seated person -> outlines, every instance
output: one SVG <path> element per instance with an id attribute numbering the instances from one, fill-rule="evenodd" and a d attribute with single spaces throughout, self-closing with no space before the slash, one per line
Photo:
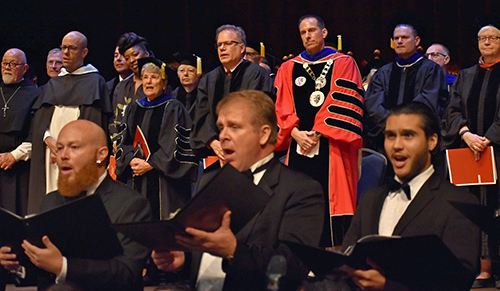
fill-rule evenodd
<path id="1" fill-rule="evenodd" d="M 81 195 L 100 195 L 110 218 L 111 223 L 121 223 L 151 220 L 151 211 L 148 200 L 135 191 L 114 181 L 108 176 L 106 168 L 108 153 L 107 140 L 103 129 L 96 124 L 86 120 L 80 119 L 69 123 L 61 130 L 57 142 L 57 164 L 59 168 L 58 190 L 50 193 L 43 200 L 41 212 L 57 207 L 70 201 Z M 143 290 L 142 281 L 142 269 L 145 264 L 149 253 L 148 249 L 118 233 L 118 238 L 123 248 L 123 253 L 109 260 L 94 260 L 65 257 L 46 235 L 42 238 L 45 248 L 38 248 L 25 240 L 22 246 L 31 262 L 37 267 L 46 271 L 52 275 L 50 278 L 38 276 L 38 288 L 44 288 L 54 282 L 72 282 L 87 290 Z M 9 270 L 15 270 L 19 269 L 19 263 L 9 247 L 3 246 L 0 250 L 0 262 L 3 267 Z"/>
<path id="2" fill-rule="evenodd" d="M 430 286 L 421 281 L 422 286 L 411 286 L 406 282 L 395 282 L 383 276 L 383 270 L 375 268 L 368 270 L 350 270 L 353 281 L 363 290 L 469 290 L 476 275 L 479 259 L 479 229 L 473 222 L 465 217 L 448 202 L 453 201 L 471 204 L 478 204 L 477 199 L 463 188 L 456 187 L 440 177 L 433 167 L 437 160 L 440 149 L 440 129 L 439 122 L 431 110 L 424 104 L 415 102 L 392 108 L 385 123 L 385 134 L 384 148 L 395 172 L 395 181 L 390 184 L 400 183 L 399 187 L 390 187 L 385 185 L 365 193 L 359 204 L 343 243 L 344 250 L 364 236 L 375 234 L 387 236 L 414 236 L 434 234 L 441 238 L 443 242 L 468 270 L 470 276 L 456 279 L 452 282 L 443 280 L 442 284 Z"/>
<path id="3" fill-rule="evenodd" d="M 252 90 L 246 90 L 231 93 L 222 99 L 217 106 L 219 138 L 226 162 L 241 172 L 251 169 L 253 182 L 270 194 L 270 202 L 242 230 L 235 234 L 230 229 L 231 218 L 229 211 L 225 213 L 219 229 L 212 233 L 186 227 L 186 232 L 192 236 L 176 236 L 177 242 L 192 251 L 205 252 L 198 266 L 193 253 L 192 278 L 200 269 L 199 282 L 208 277 L 203 274 L 203 266 L 218 267 L 222 266 L 225 274 L 220 270 L 224 290 L 265 290 L 267 285 L 266 270 L 273 255 L 281 255 L 286 258 L 287 266 L 286 276 L 281 278 L 283 290 L 296 290 L 307 276 L 309 271 L 282 241 L 290 241 L 318 247 L 321 234 L 325 203 L 321 185 L 305 175 L 289 169 L 272 156 L 277 136 L 277 123 L 273 101 L 263 92 Z M 187 256 L 181 251 L 153 252 L 153 260 L 160 270 L 169 271 L 181 269 Z M 199 187 L 201 188 L 217 171 L 211 171 L 202 176 Z M 208 253 L 215 256 L 210 264 Z M 206 290 L 199 286 L 197 290 Z M 212 273 L 214 268 L 209 268 Z"/>

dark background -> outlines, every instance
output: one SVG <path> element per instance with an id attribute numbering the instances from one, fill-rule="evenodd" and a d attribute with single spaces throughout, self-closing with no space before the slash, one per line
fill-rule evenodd
<path id="1" fill-rule="evenodd" d="M 475 64 L 479 56 L 476 38 L 477 29 L 472 26 L 477 15 L 492 12 L 500 13 L 500 0 L 460 0 L 454 1 L 432 0 L 336 0 L 300 1 L 285 0 L 251 1 L 246 0 L 194 1 L 183 0 L 171 1 L 106 0 L 96 1 L 42 1 L 0 0 L 0 51 L 2 55 L 8 48 L 17 47 L 25 51 L 30 65 L 36 71 L 40 85 L 47 81 L 45 70 L 46 55 L 49 50 L 60 45 L 62 37 L 71 30 L 79 30 L 87 36 L 89 41 L 89 54 L 85 61 L 97 67 L 107 80 L 114 76 L 112 61 L 115 44 L 122 32 L 133 31 L 147 38 L 158 58 L 166 60 L 177 50 L 187 50 L 200 55 L 213 66 L 218 65 L 216 52 L 213 47 L 215 29 L 222 24 L 229 23 L 244 27 L 248 37 L 266 43 L 266 52 L 280 59 L 285 55 L 300 53 L 303 49 L 298 31 L 297 23 L 299 16 L 310 13 L 317 14 L 324 18 L 330 36 L 336 46 L 336 34 L 343 34 L 344 51 L 351 50 L 360 67 L 363 60 L 371 60 L 373 50 L 377 48 L 382 51 L 382 57 L 392 61 L 395 55 L 388 45 L 394 25 L 399 22 L 412 22 L 418 29 L 422 38 L 421 44 L 425 49 L 434 42 L 440 42 L 448 46 L 451 52 L 452 63 L 464 68 Z"/>

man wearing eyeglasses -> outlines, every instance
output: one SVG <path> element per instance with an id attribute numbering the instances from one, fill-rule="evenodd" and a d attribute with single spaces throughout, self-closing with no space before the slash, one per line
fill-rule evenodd
<path id="1" fill-rule="evenodd" d="M 60 46 L 64 67 L 58 76 L 50 79 L 44 88 L 43 92 L 34 107 L 36 111 L 32 131 L 32 141 L 33 145 L 28 204 L 28 213 L 37 213 L 44 195 L 57 189 L 58 168 L 55 162 L 57 136 L 62 127 L 71 121 L 78 119 L 87 119 L 99 125 L 108 133 L 108 124 L 111 108 L 106 82 L 95 67 L 90 64 L 84 65 L 84 60 L 89 51 L 87 47 L 87 37 L 78 31 L 72 31 L 65 35 Z"/>
<path id="2" fill-rule="evenodd" d="M 216 30 L 216 43 L 215 47 L 218 53 L 221 66 L 211 71 L 201 78 L 198 88 L 197 103 L 195 114 L 193 130 L 191 136 L 191 146 L 196 153 L 202 157 L 210 155 L 216 155 L 222 163 L 224 161 L 224 155 L 218 137 L 219 131 L 216 125 L 217 116 L 215 110 L 218 103 L 224 96 L 231 92 L 246 89 L 250 89 L 270 92 L 272 88 L 272 82 L 266 70 L 256 64 L 244 59 L 246 43 L 246 36 L 243 28 L 228 24 L 220 27 Z"/>
<path id="3" fill-rule="evenodd" d="M 448 73 L 447 66 L 450 61 L 450 53 L 447 47 L 439 43 L 435 43 L 430 46 L 427 50 L 425 56 L 429 59 L 441 66 L 445 74 L 446 80 L 448 87 L 448 91 L 450 90 L 451 86 L 456 79 L 456 76 L 452 75 Z"/>
<path id="4" fill-rule="evenodd" d="M 445 77 L 443 71 L 439 65 L 429 60 L 423 55 L 417 53 L 417 48 L 420 43 L 420 38 L 416 29 L 410 24 L 398 24 L 393 31 L 394 49 L 397 55 L 396 61 L 388 64 L 379 69 L 374 75 L 365 94 L 365 101 L 368 124 L 368 145 L 383 152 L 383 126 L 390 110 L 397 105 L 409 103 L 413 101 L 421 102 L 429 106 L 438 117 L 442 119 L 447 103 L 448 95 Z"/>
<path id="5" fill-rule="evenodd" d="M 20 215 L 25 215 L 27 208 L 28 190 L 27 185 L 29 178 L 29 161 L 31 154 L 31 143 L 26 141 L 32 117 L 31 113 L 31 109 L 40 94 L 40 89 L 36 88 L 29 80 L 24 78 L 24 76 L 28 69 L 26 54 L 21 50 L 16 48 L 12 48 L 5 52 L 1 64 L 2 82 L 0 86 L 1 99 L 0 104 L 0 145 L 0 207 L 4 208 Z"/>

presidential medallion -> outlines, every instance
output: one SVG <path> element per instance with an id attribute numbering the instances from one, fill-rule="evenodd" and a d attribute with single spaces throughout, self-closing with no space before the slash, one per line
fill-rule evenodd
<path id="1" fill-rule="evenodd" d="M 310 103 L 312 106 L 317 107 L 321 106 L 325 100 L 325 98 L 324 94 L 320 91 L 314 91 L 310 96 Z"/>

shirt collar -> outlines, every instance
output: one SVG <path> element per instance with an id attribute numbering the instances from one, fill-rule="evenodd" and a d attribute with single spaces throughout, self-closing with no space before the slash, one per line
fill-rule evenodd
<path id="1" fill-rule="evenodd" d="M 243 61 L 244 59 L 242 58 L 237 65 L 232 68 L 233 69 L 227 70 L 224 66 L 224 70 L 227 74 L 229 72 L 233 72 Z"/>
<path id="2" fill-rule="evenodd" d="M 94 72 L 98 73 L 98 71 L 93 65 L 89 64 L 86 65 L 81 67 L 72 72 L 68 72 L 66 68 L 62 68 L 60 72 L 59 76 L 72 75 L 81 75 L 89 73 L 94 73 Z"/>
<path id="3" fill-rule="evenodd" d="M 105 171 L 99 178 L 97 182 L 88 188 L 86 189 L 87 193 L 87 196 L 89 196 L 95 193 L 95 192 L 98 187 L 106 177 L 107 175 L 107 171 Z"/>
<path id="4" fill-rule="evenodd" d="M 262 159 L 255 163 L 250 167 L 250 169 L 252 172 L 256 170 L 259 167 L 265 164 L 271 160 L 274 156 L 274 154 L 273 152 L 271 153 Z"/>
<path id="5" fill-rule="evenodd" d="M 431 164 L 427 169 L 412 179 L 408 184 L 410 188 L 411 199 L 413 200 L 423 185 L 430 177 L 434 172 L 434 168 Z M 395 178 L 394 178 L 397 182 L 401 183 L 401 180 L 395 174 Z M 393 192 L 396 193 L 398 192 Z"/>

